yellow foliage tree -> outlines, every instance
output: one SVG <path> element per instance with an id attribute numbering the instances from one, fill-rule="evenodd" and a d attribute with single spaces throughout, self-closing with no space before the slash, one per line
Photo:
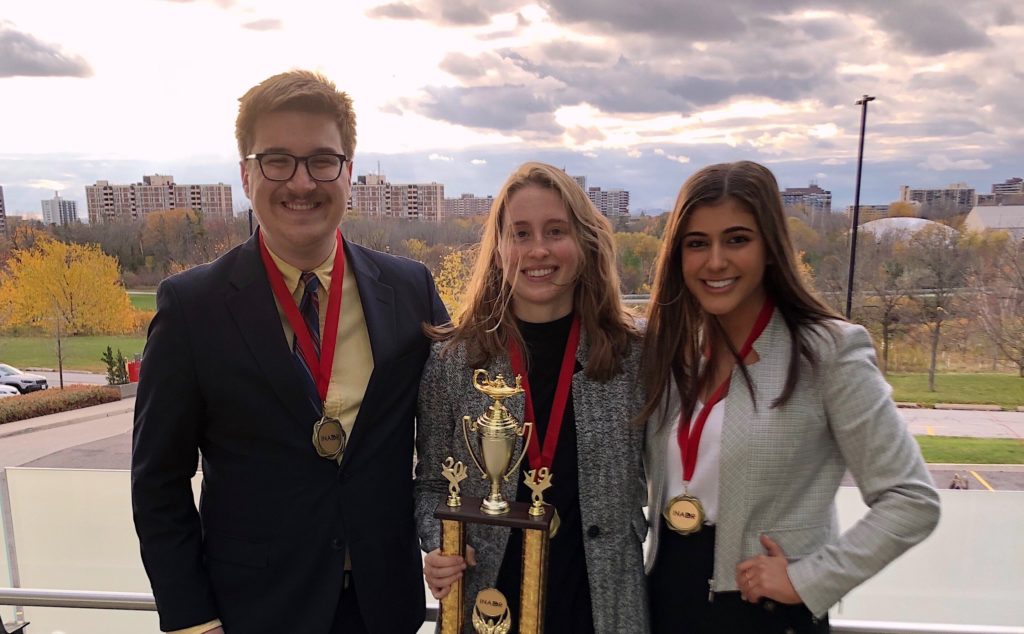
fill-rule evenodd
<path id="1" fill-rule="evenodd" d="M 0 304 L 10 307 L 7 324 L 11 327 L 23 326 L 46 329 L 58 336 L 82 334 L 111 334 L 129 332 L 135 323 L 129 296 L 121 285 L 117 260 L 104 254 L 97 245 L 68 244 L 47 237 L 36 240 L 31 248 L 15 250 L 7 264 L 7 272 L 0 276 Z"/>
<path id="2" fill-rule="evenodd" d="M 442 258 L 440 270 L 435 277 L 435 283 L 440 297 L 454 320 L 456 316 L 455 312 L 463 298 L 476 256 L 478 246 L 465 249 L 451 249 Z"/>
<path id="3" fill-rule="evenodd" d="M 903 201 L 898 201 L 890 204 L 888 210 L 888 217 L 917 217 L 917 209 L 913 204 Z"/>

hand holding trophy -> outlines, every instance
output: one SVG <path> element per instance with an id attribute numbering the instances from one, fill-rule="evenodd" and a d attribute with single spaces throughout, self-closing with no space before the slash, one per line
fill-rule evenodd
<path id="1" fill-rule="evenodd" d="M 441 551 L 445 555 L 465 555 L 465 523 L 491 524 L 523 529 L 524 561 L 521 590 L 522 604 L 518 632 L 539 632 L 543 621 L 544 593 L 549 532 L 552 527 L 552 514 L 545 514 L 541 491 L 550 486 L 551 475 L 544 469 L 535 489 L 534 504 L 506 501 L 501 492 L 501 482 L 517 472 L 525 454 L 534 427 L 531 422 L 518 423 L 503 404 L 502 400 L 522 394 L 521 377 L 517 376 L 514 385 L 508 385 L 501 373 L 492 380 L 486 370 L 476 369 L 473 376 L 473 386 L 494 401 L 476 421 L 467 416 L 463 417 L 463 434 L 467 449 L 482 478 L 489 481 L 489 494 L 483 499 L 466 497 L 467 504 L 462 506 L 458 483 L 466 477 L 465 467 L 450 456 L 445 462 L 441 473 L 450 482 L 448 498 L 438 506 L 434 516 L 442 521 Z M 496 588 L 485 588 L 475 599 L 471 623 L 478 634 L 503 634 L 512 630 L 514 616 L 508 612 L 506 598 Z M 442 634 L 461 633 L 466 616 L 463 612 L 463 579 L 453 582 L 450 593 L 442 599 L 439 620 Z M 513 456 L 517 438 L 524 437 L 523 449 L 514 461 Z"/>

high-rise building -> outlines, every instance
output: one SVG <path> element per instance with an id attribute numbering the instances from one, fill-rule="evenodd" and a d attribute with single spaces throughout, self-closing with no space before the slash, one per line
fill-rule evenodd
<path id="1" fill-rule="evenodd" d="M 954 183 L 945 188 L 912 188 L 905 185 L 900 187 L 900 194 L 899 201 L 904 202 L 916 202 L 923 206 L 922 217 L 926 217 L 929 207 L 936 207 L 960 213 L 967 213 L 976 203 L 976 190 L 964 183 Z"/>
<path id="2" fill-rule="evenodd" d="M 348 209 L 358 214 L 376 218 L 398 218 L 437 221 L 442 220 L 444 205 L 444 185 L 437 183 L 397 184 L 388 182 L 384 175 L 372 175 L 357 176 L 356 182 L 352 186 L 348 205 Z"/>
<path id="3" fill-rule="evenodd" d="M 7 221 L 4 197 L 3 191 L 3 187 L 0 185 L 0 230 L 4 235 L 8 235 Z"/>
<path id="4" fill-rule="evenodd" d="M 829 190 L 824 190 L 815 183 L 810 183 L 808 187 L 788 188 L 783 189 L 781 193 L 784 207 L 802 207 L 810 214 L 831 212 L 832 195 Z"/>
<path id="5" fill-rule="evenodd" d="M 589 187 L 586 191 L 588 197 L 602 215 L 612 219 L 629 215 L 630 198 L 630 194 L 628 190 L 618 189 L 603 190 L 599 187 Z"/>
<path id="6" fill-rule="evenodd" d="M 47 225 L 68 225 L 79 221 L 77 210 L 77 201 L 61 198 L 59 192 L 55 192 L 54 198 L 41 201 L 43 223 Z"/>
<path id="7" fill-rule="evenodd" d="M 992 194 L 1020 194 L 1024 193 L 1024 178 L 1019 177 L 1015 177 L 1006 180 L 1002 183 L 997 183 L 992 185 Z"/>
<path id="8" fill-rule="evenodd" d="M 889 204 L 878 205 L 863 204 L 859 206 L 858 215 L 858 225 L 888 217 L 889 211 Z M 846 207 L 845 212 L 848 217 L 852 218 L 854 208 L 852 204 Z"/>
<path id="9" fill-rule="evenodd" d="M 579 175 L 577 176 L 571 176 L 571 178 L 577 182 L 582 190 L 585 192 L 587 191 L 587 176 L 583 175 Z"/>
<path id="10" fill-rule="evenodd" d="M 445 198 L 444 203 L 443 216 L 446 218 L 480 215 L 489 213 L 494 200 L 493 196 L 479 197 L 468 193 L 464 193 L 458 198 Z"/>
<path id="11" fill-rule="evenodd" d="M 94 185 L 86 186 L 86 198 L 90 223 L 140 219 L 150 212 L 174 209 L 192 209 L 206 216 L 230 218 L 233 212 L 231 186 L 222 183 L 214 184 L 177 184 L 171 175 L 146 175 L 142 182 L 125 185 L 112 184 L 105 180 L 98 180 Z"/>

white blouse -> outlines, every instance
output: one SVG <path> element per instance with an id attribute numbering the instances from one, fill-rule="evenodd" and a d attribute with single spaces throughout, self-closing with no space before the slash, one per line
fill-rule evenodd
<path id="1" fill-rule="evenodd" d="M 717 517 L 719 486 L 719 471 L 721 438 L 724 419 L 725 398 L 714 405 L 705 423 L 698 447 L 697 460 L 692 478 L 687 488 L 684 483 L 680 449 L 677 441 L 680 413 L 679 408 L 673 413 L 673 423 L 666 448 L 666 482 L 664 503 L 685 492 L 699 500 L 705 514 L 705 524 L 715 524 Z M 693 424 L 703 407 L 703 403 L 698 402 L 691 418 L 690 433 L 694 430 Z"/>

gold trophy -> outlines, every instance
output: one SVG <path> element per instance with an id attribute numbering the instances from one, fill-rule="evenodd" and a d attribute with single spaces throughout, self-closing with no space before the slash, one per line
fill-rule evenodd
<path id="1" fill-rule="evenodd" d="M 531 422 L 518 423 L 501 401 L 522 394 L 521 377 L 516 377 L 514 385 L 508 385 L 501 373 L 491 380 L 486 370 L 476 369 L 473 375 L 474 387 L 494 401 L 476 421 L 465 415 L 462 422 L 464 439 L 469 453 L 484 479 L 489 480 L 490 495 L 482 499 L 467 496 L 465 505 L 459 494 L 459 483 L 465 476 L 465 467 L 451 457 L 445 461 L 442 473 L 449 482 L 449 496 L 435 509 L 435 517 L 441 520 L 441 554 L 465 556 L 465 523 L 497 525 L 523 529 L 523 574 L 521 584 L 521 612 L 518 616 L 518 633 L 541 634 L 543 627 L 544 593 L 549 539 L 553 513 L 545 513 L 541 491 L 551 484 L 546 470 L 535 483 L 532 474 L 527 476 L 527 483 L 534 491 L 534 504 L 506 501 L 500 492 L 501 483 L 518 471 L 533 430 Z M 512 631 L 515 617 L 508 612 L 504 596 L 495 588 L 486 588 L 476 597 L 470 621 L 478 634 L 502 634 Z M 467 617 L 463 612 L 463 582 L 461 578 L 454 582 L 448 595 L 440 601 L 439 622 L 441 634 L 461 634 Z M 523 447 L 518 458 L 513 460 L 516 440 L 524 436 Z"/>

